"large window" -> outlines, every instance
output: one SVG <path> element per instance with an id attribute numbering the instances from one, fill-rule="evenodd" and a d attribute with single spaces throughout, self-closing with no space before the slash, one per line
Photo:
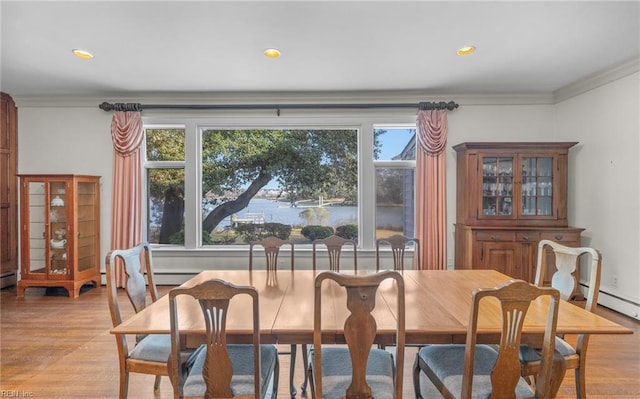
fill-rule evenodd
<path id="1" fill-rule="evenodd" d="M 146 144 L 145 177 L 147 192 L 147 238 L 152 244 L 182 246 L 186 248 L 232 248 L 271 235 L 294 241 L 297 246 L 307 244 L 312 240 L 334 234 L 357 239 L 361 247 L 373 248 L 375 238 L 396 234 L 413 235 L 414 212 L 415 124 L 374 125 L 370 122 L 333 122 L 318 126 L 316 119 L 311 120 L 314 127 L 305 128 L 305 123 L 296 122 L 295 128 L 285 128 L 269 123 L 261 124 L 253 123 L 251 127 L 235 127 L 233 123 L 184 118 L 168 121 L 164 119 L 145 121 Z"/>
<path id="2" fill-rule="evenodd" d="M 202 133 L 201 170 L 203 214 L 202 227 L 204 244 L 244 244 L 263 237 L 273 235 L 299 243 L 307 243 L 317 235 L 313 231 L 340 232 L 350 226 L 350 231 L 357 232 L 358 178 L 357 146 L 359 133 L 354 129 L 325 130 L 309 129 L 270 129 L 232 130 L 204 129 Z"/>

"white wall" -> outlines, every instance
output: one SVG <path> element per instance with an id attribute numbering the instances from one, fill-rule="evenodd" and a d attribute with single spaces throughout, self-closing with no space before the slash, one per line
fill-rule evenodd
<path id="1" fill-rule="evenodd" d="M 455 153 L 450 147 L 464 141 L 579 141 L 579 145 L 570 150 L 569 225 L 586 228 L 584 245 L 593 245 L 604 252 L 603 286 L 615 298 L 606 305 L 627 314 L 637 313 L 640 301 L 639 254 L 640 245 L 639 224 L 640 168 L 638 164 L 639 148 L 638 74 L 627 77 L 556 104 L 548 97 L 540 96 L 503 98 L 452 96 L 461 106 L 449 114 L 449 133 L 447 159 L 448 233 L 447 258 L 452 262 L 454 250 L 453 227 L 455 220 Z M 109 249 L 112 151 L 110 133 L 111 114 L 97 109 L 98 99 L 83 101 L 18 101 L 19 173 L 72 173 L 102 175 L 102 258 Z M 179 253 L 158 251 L 155 270 L 167 274 L 161 282 L 180 282 L 188 277 L 180 272 L 193 273 L 203 269 L 243 267 L 240 259 L 247 255 L 232 250 L 223 252 L 193 251 Z M 614 273 L 618 278 L 618 287 L 609 287 Z M 378 102 L 394 100 L 382 97 L 375 101 L 352 101 L 357 102 Z M 302 254 L 297 260 L 307 262 L 309 257 Z M 363 260 L 373 255 L 364 253 Z"/>
<path id="2" fill-rule="evenodd" d="M 578 226 L 587 228 L 583 234 L 583 245 L 598 248 L 603 253 L 601 288 L 601 303 L 638 318 L 640 297 L 640 73 L 635 73 L 557 104 L 555 108 L 555 129 L 559 140 L 575 140 L 581 142 L 570 151 L 569 166 L 569 219 Z"/>

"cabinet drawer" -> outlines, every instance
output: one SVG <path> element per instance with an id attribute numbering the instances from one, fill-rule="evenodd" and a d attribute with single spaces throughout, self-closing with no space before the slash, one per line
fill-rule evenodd
<path id="1" fill-rule="evenodd" d="M 536 231 L 534 232 L 517 232 L 516 235 L 516 241 L 521 242 L 533 242 L 537 244 L 540 238 L 540 233 Z"/>
<path id="2" fill-rule="evenodd" d="M 515 232 L 511 231 L 476 231 L 476 241 L 515 241 Z"/>
<path id="3" fill-rule="evenodd" d="M 541 232 L 540 237 L 541 240 L 545 239 L 561 243 L 580 243 L 580 233 L 575 232 L 559 231 L 554 231 L 552 232 Z"/>

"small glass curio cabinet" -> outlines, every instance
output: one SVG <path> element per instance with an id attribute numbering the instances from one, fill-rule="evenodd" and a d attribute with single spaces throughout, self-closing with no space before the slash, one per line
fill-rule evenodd
<path id="1" fill-rule="evenodd" d="M 100 230 L 99 183 L 100 177 L 81 175 L 20 175 L 20 216 L 21 278 L 18 283 L 17 296 L 24 296 L 24 292 L 27 287 L 64 287 L 73 298 L 79 295 L 81 287 L 87 283 L 93 283 L 97 288 L 100 283 Z"/>

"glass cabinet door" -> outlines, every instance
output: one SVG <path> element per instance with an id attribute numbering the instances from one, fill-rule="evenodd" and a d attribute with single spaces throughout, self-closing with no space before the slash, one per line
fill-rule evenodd
<path id="1" fill-rule="evenodd" d="M 553 215 L 553 158 L 549 157 L 522 157 L 522 184 L 521 188 L 522 202 L 522 215 L 527 216 L 549 216 Z"/>
<path id="2" fill-rule="evenodd" d="M 67 237 L 67 223 L 68 207 L 70 203 L 67 196 L 67 189 L 65 181 L 51 181 L 49 184 L 49 197 L 48 201 L 49 207 L 49 214 L 48 235 L 50 252 L 49 253 L 49 271 L 50 275 L 61 275 L 66 277 L 70 272 L 70 268 L 67 263 L 69 259 Z"/>
<path id="3" fill-rule="evenodd" d="M 77 186 L 77 214 L 78 230 L 76 235 L 78 252 L 77 266 L 79 271 L 81 272 L 95 267 L 96 256 L 98 252 L 97 247 L 97 219 L 96 214 L 97 194 L 97 185 L 92 182 L 79 182 Z"/>
<path id="4" fill-rule="evenodd" d="M 47 219 L 47 211 L 48 207 L 44 182 L 30 182 L 28 186 L 29 222 L 28 230 L 29 236 L 29 254 L 28 273 L 46 275 L 47 257 L 46 233 Z"/>
<path id="5" fill-rule="evenodd" d="M 482 216 L 513 216 L 513 164 L 514 162 L 512 157 L 482 157 L 482 169 L 483 173 L 482 184 Z"/>

